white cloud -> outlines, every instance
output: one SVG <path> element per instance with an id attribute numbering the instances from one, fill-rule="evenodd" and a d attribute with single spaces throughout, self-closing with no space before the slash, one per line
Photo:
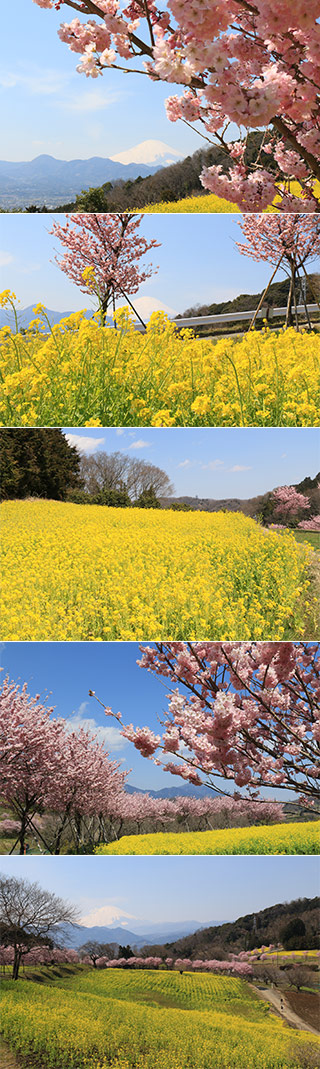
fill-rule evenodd
<path id="1" fill-rule="evenodd" d="M 8 265 L 13 262 L 14 258 L 10 253 L 4 250 L 0 250 L 0 267 L 4 267 Z"/>
<path id="2" fill-rule="evenodd" d="M 252 470 L 252 466 L 240 465 L 235 465 L 229 469 L 227 469 L 231 472 L 240 472 L 245 471 Z"/>
<path id="3" fill-rule="evenodd" d="M 4 88 L 12 88 L 17 84 L 17 80 L 15 76 L 9 73 L 4 72 L 0 74 L 0 86 Z"/>
<path id="4" fill-rule="evenodd" d="M 103 91 L 95 90 L 92 91 L 88 90 L 69 97 L 67 101 L 61 101 L 61 105 L 67 110 L 75 112 L 86 113 L 93 111 L 95 113 L 100 110 L 104 110 L 116 103 L 125 95 L 121 92 L 111 92 L 107 94 Z"/>
<path id="5" fill-rule="evenodd" d="M 287 454 L 286 453 L 282 453 L 284 454 L 281 454 L 281 459 L 283 459 L 287 458 Z"/>
<path id="6" fill-rule="evenodd" d="M 120 734 L 120 730 L 116 727 L 112 725 L 99 725 L 94 718 L 87 715 L 87 711 L 89 703 L 83 701 L 77 711 L 73 712 L 72 716 L 66 718 L 66 724 L 67 730 L 76 732 L 82 729 L 95 735 L 99 744 L 105 744 L 111 752 L 122 751 L 127 744 L 127 740 Z"/>
<path id="7" fill-rule="evenodd" d="M 52 68 L 43 68 L 33 65 L 26 73 L 24 69 L 16 70 L 14 74 L 10 71 L 2 71 L 0 82 L 3 88 L 7 88 L 11 89 L 20 86 L 27 92 L 33 95 L 53 95 L 64 90 L 69 79 L 69 75 L 64 75 L 60 70 Z"/>
<path id="8" fill-rule="evenodd" d="M 210 461 L 206 464 L 203 464 L 202 467 L 203 470 L 216 470 L 220 467 L 224 465 L 223 461 L 219 459 L 215 459 L 215 460 Z"/>
<path id="9" fill-rule="evenodd" d="M 131 445 L 127 448 L 132 449 L 140 449 L 144 448 L 151 447 L 152 443 L 142 439 L 139 439 L 131 443 Z"/>
<path id="10" fill-rule="evenodd" d="M 135 919 L 133 915 L 122 910 L 118 907 L 108 903 L 99 908 L 95 908 L 86 915 L 81 918 L 80 924 L 89 927 L 96 926 L 112 925 L 115 921 L 120 922 L 121 927 L 128 926 L 128 920 Z"/>
<path id="11" fill-rule="evenodd" d="M 63 154 L 65 148 L 65 144 L 63 141 L 46 139 L 47 140 L 39 139 L 34 139 L 30 142 L 32 146 L 37 155 L 40 154 L 44 154 L 51 155 L 57 158 L 59 155 Z"/>
<path id="12" fill-rule="evenodd" d="M 185 461 L 180 462 L 177 466 L 179 468 L 185 468 L 190 467 L 192 462 L 188 459 L 183 460 Z"/>
<path id="13" fill-rule="evenodd" d="M 125 433 L 125 429 L 123 428 L 118 427 L 117 429 L 116 427 L 116 436 L 120 436 L 124 434 Z"/>
<path id="14" fill-rule="evenodd" d="M 70 445 L 75 447 L 82 453 L 86 453 L 91 454 L 98 450 L 100 446 L 105 443 L 104 437 L 99 437 L 73 434 L 69 432 L 66 437 Z"/>

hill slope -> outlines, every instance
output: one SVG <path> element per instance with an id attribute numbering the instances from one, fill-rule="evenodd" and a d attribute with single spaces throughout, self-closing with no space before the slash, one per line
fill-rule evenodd
<path id="1" fill-rule="evenodd" d="M 320 898 L 316 897 L 312 899 L 298 899 L 288 903 L 279 903 L 263 910 L 240 917 L 235 922 L 202 929 L 189 936 L 166 945 L 166 951 L 174 951 L 183 957 L 191 957 L 200 955 L 209 958 L 215 958 L 217 953 L 222 951 L 230 953 L 278 942 L 283 928 L 294 918 L 298 918 L 302 920 L 305 926 L 306 934 L 306 945 L 311 948 L 319 946 L 318 928 L 319 918 Z"/>
<path id="2" fill-rule="evenodd" d="M 174 504 L 185 505 L 191 509 L 212 512 L 216 512 L 225 510 L 235 512 L 239 511 L 252 518 L 262 514 L 268 523 L 277 518 L 272 516 L 273 511 L 271 499 L 274 488 L 264 494 L 255 496 L 250 499 L 239 499 L 235 498 L 219 499 L 193 497 L 186 495 L 179 497 L 168 497 L 160 499 L 163 508 L 170 508 Z M 304 494 L 310 499 L 310 509 L 307 516 L 311 517 L 319 513 L 320 505 L 320 493 L 319 489 L 320 479 L 320 472 L 313 478 L 307 477 L 298 484 L 295 484 L 295 489 L 299 492 Z"/>
<path id="3" fill-rule="evenodd" d="M 250 311 L 257 308 L 259 301 L 263 294 L 263 290 L 258 293 L 252 294 L 242 293 L 230 300 L 218 302 L 213 302 L 209 304 L 197 304 L 188 308 L 182 313 L 176 317 L 177 321 L 180 317 L 215 315 L 231 312 Z M 268 302 L 275 307 L 281 307 L 287 304 L 289 289 L 289 278 L 272 283 L 268 292 Z M 309 275 L 309 280 L 306 294 L 308 303 L 314 303 L 314 289 L 319 297 L 320 291 L 320 274 L 314 273 Z M 297 296 L 298 302 L 300 298 L 299 288 L 298 287 Z"/>

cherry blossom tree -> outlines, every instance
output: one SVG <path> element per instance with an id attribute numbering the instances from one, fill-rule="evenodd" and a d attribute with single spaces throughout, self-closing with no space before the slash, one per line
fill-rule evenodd
<path id="1" fill-rule="evenodd" d="M 306 264 L 317 258 L 320 254 L 320 218 L 316 215 L 256 215 L 249 213 L 238 223 L 247 241 L 236 243 L 241 253 L 250 257 L 256 261 L 268 261 L 274 268 L 273 273 L 259 303 L 252 324 L 253 325 L 258 312 L 264 301 L 271 283 L 280 267 L 290 278 L 290 283 L 287 306 L 286 325 L 289 326 L 292 318 L 292 306 L 294 302 L 296 327 L 298 327 L 296 292 L 301 270 L 305 280 L 307 280 Z M 302 297 L 305 307 L 306 315 L 309 327 L 311 326 L 305 295 L 305 287 L 301 286 Z"/>
<path id="2" fill-rule="evenodd" d="M 204 169 L 201 178 L 204 188 L 236 202 L 241 210 L 259 212 L 270 204 L 281 186 L 281 209 L 287 211 L 319 211 L 319 203 L 313 194 L 313 179 L 320 178 L 319 61 L 319 1 L 279 0 L 276 5 L 269 0 L 170 0 L 165 4 L 151 0 L 50 0 L 33 0 L 42 8 L 69 8 L 78 14 L 68 23 L 61 23 L 59 37 L 79 57 L 78 72 L 97 79 L 107 67 L 143 72 L 152 80 L 178 84 L 184 88 L 181 96 L 170 96 L 166 103 L 167 116 L 173 123 L 180 119 L 202 131 L 205 139 L 223 145 L 229 170 L 224 174 L 220 165 Z M 249 163 L 246 154 L 247 133 L 254 128 L 265 128 L 262 146 L 253 162 Z M 301 182 L 303 199 L 299 200 L 290 187 L 293 176 Z M 240 128 L 237 142 L 228 140 L 230 122 Z"/>
<path id="3" fill-rule="evenodd" d="M 222 796 L 198 798 L 191 796 L 178 796 L 173 799 L 154 798 L 148 794 L 132 793 L 115 795 L 114 801 L 109 803 L 108 817 L 110 822 L 110 833 L 107 824 L 107 818 L 104 818 L 101 838 L 108 841 L 126 834 L 143 834 L 149 831 L 163 831 L 166 827 L 189 831 L 204 828 L 208 829 L 279 823 L 284 819 L 283 806 L 277 802 L 263 802 L 244 800 L 238 797 L 226 797 Z"/>
<path id="4" fill-rule="evenodd" d="M 139 232 L 143 216 L 124 214 L 98 214 L 79 213 L 66 215 L 67 223 L 63 225 L 55 220 L 51 232 L 66 249 L 61 259 L 55 258 L 60 267 L 72 281 L 79 285 L 82 291 L 94 293 L 98 297 L 103 323 L 110 304 L 120 297 L 124 297 L 133 308 L 128 296 L 136 293 L 143 282 L 152 275 L 154 268 L 150 265 L 142 269 L 140 262 L 149 250 L 160 245 L 155 239 L 148 241 Z"/>
<path id="5" fill-rule="evenodd" d="M 141 647 L 142 655 L 137 664 L 166 679 L 169 690 L 168 711 L 162 726 L 162 734 L 157 734 L 148 727 L 134 728 L 132 724 L 121 727 L 121 732 L 145 756 L 175 775 L 194 784 L 206 783 L 219 790 L 219 780 L 231 780 L 250 797 L 259 797 L 260 787 L 290 789 L 311 806 L 319 800 L 320 704 L 320 668 L 319 643 L 257 642 L 198 642 L 194 643 L 174 642 Z M 121 724 L 121 713 L 113 714 L 109 706 L 105 708 L 106 716 L 113 716 Z M 228 793 L 223 785 L 221 793 Z"/>
<path id="6" fill-rule="evenodd" d="M 133 956 L 129 958 L 121 958 L 110 960 L 103 956 L 95 962 L 98 968 L 105 968 L 156 969 L 165 965 L 168 970 L 175 969 L 182 973 L 185 971 L 207 971 L 215 973 L 226 974 L 240 976 L 244 978 L 250 978 L 253 973 L 252 962 L 248 960 L 248 955 L 242 951 L 239 955 L 232 954 L 229 959 L 222 960 L 216 959 L 208 959 L 174 958 L 168 957 L 164 959 L 162 957 L 152 955 L 143 957 Z"/>
<path id="7" fill-rule="evenodd" d="M 0 693 L 0 748 L 1 794 L 6 803 L 10 805 L 14 817 L 19 823 L 19 834 L 18 838 L 21 855 L 25 852 L 27 834 L 37 836 L 49 852 L 59 853 L 62 834 L 69 821 L 74 831 L 76 852 L 81 848 L 81 820 L 92 813 L 108 812 L 108 807 L 112 806 L 115 795 L 123 793 L 126 772 L 120 770 L 120 764 L 110 760 L 103 746 L 98 743 L 93 735 L 83 730 L 69 732 L 67 722 L 61 719 L 51 719 L 52 709 L 43 706 L 38 695 L 34 698 L 28 694 L 26 684 L 21 688 L 5 678 Z M 48 844 L 35 817 L 47 810 L 58 815 L 58 823 L 53 844 Z"/>
<path id="8" fill-rule="evenodd" d="M 298 492 L 294 486 L 283 486 L 273 490 L 273 501 L 275 505 L 275 513 L 280 515 L 285 523 L 292 522 L 301 511 L 310 508 L 310 502 L 309 497 Z"/>
<path id="9" fill-rule="evenodd" d="M 320 514 L 314 515 L 311 519 L 307 520 L 301 520 L 298 524 L 298 528 L 304 530 L 309 531 L 320 532 Z"/>

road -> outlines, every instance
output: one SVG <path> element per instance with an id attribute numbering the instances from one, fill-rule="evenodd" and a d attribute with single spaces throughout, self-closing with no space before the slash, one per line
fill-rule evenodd
<path id="1" fill-rule="evenodd" d="M 281 1017 L 285 1019 L 291 1025 L 300 1030 L 308 1031 L 318 1037 L 320 1036 L 320 1032 L 316 1029 L 309 1025 L 291 1009 L 282 992 L 277 987 L 259 988 L 252 984 L 252 988 L 258 996 L 272 1004 Z"/>
<path id="2" fill-rule="evenodd" d="M 13 1052 L 11 1052 L 9 1047 L 0 1035 L 0 1059 L 1 1069 L 21 1069 L 20 1064 L 17 1060 Z"/>

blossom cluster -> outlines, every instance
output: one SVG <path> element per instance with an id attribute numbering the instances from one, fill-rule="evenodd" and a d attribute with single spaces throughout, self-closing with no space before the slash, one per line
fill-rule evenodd
<path id="1" fill-rule="evenodd" d="M 143 755 L 163 764 L 166 770 L 193 783 L 208 782 L 214 784 L 213 777 L 234 779 L 236 786 L 252 791 L 262 786 L 294 789 L 312 804 L 319 797 L 320 685 L 319 643 L 228 642 L 162 643 L 153 647 L 143 646 L 139 665 L 175 684 L 169 691 L 168 712 L 164 721 L 162 738 L 147 728 L 122 727 L 123 733 Z M 112 715 L 111 709 L 106 709 L 106 716 Z M 177 759 L 168 761 L 168 753 Z"/>
<path id="2" fill-rule="evenodd" d="M 65 216 L 67 221 L 64 225 L 55 220 L 50 232 L 59 239 L 65 251 L 60 259 L 56 256 L 56 262 L 72 281 L 79 285 L 82 291 L 96 293 L 103 311 L 106 312 L 110 301 L 122 296 L 136 293 L 143 282 L 150 277 L 154 269 L 151 264 L 143 269 L 139 262 L 151 248 L 158 247 L 159 243 L 154 239 L 148 240 L 138 232 L 144 215 L 115 214 L 102 213 L 98 214 L 78 213 Z"/>
<path id="3" fill-rule="evenodd" d="M 205 136 L 217 135 L 232 122 L 239 126 L 240 136 L 236 144 L 223 138 L 230 168 L 225 174 L 218 165 L 203 170 L 202 180 L 204 187 L 237 203 L 243 211 L 261 211 L 270 203 L 282 182 L 282 206 L 285 211 L 317 212 L 319 204 L 313 194 L 313 179 L 320 176 L 319 71 L 319 0 L 309 0 L 308 5 L 279 0 L 276 10 L 270 0 L 255 0 L 250 4 L 237 0 L 219 0 L 213 5 L 211 0 L 168 0 L 165 8 L 154 0 L 131 0 L 125 5 L 118 0 L 81 0 L 75 5 L 69 0 L 33 0 L 42 8 L 72 7 L 89 19 L 83 23 L 78 16 L 60 26 L 60 39 L 81 58 L 77 70 L 96 79 L 108 66 L 130 69 L 130 63 L 143 61 L 145 72 L 152 79 L 184 86 L 183 96 L 169 96 L 167 103 L 167 115 L 172 122 L 182 119 L 204 128 Z M 240 134 L 243 127 L 247 130 L 265 126 L 268 130 L 263 150 L 274 160 L 275 171 L 257 157 L 254 164 L 248 164 L 245 153 L 246 141 Z M 298 177 L 303 187 L 302 203 L 290 190 L 291 177 Z"/>

